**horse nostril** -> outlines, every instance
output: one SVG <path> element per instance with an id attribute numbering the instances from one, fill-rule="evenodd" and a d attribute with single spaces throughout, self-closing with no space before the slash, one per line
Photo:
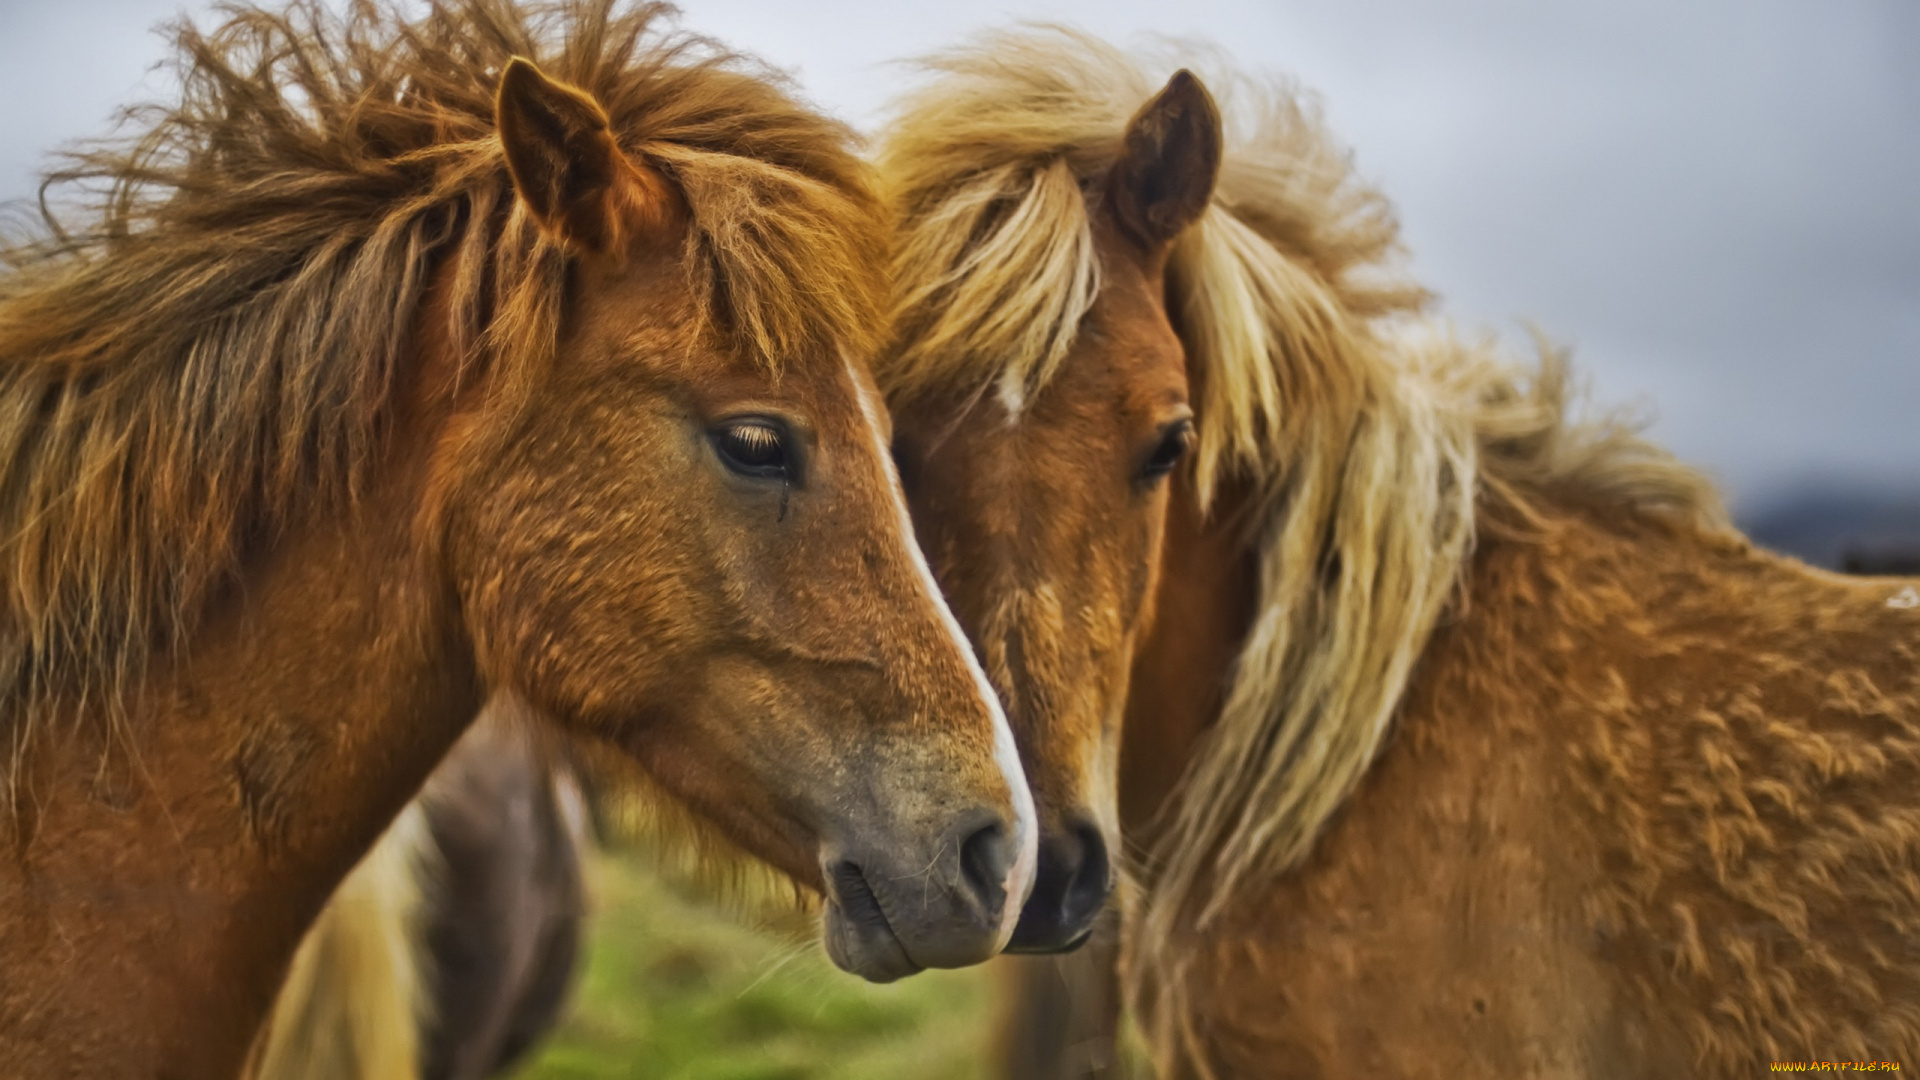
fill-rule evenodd
<path id="1" fill-rule="evenodd" d="M 1089 937 L 1093 923 L 1104 906 L 1111 887 L 1111 860 L 1101 831 L 1088 820 L 1073 820 L 1064 831 L 1041 837 L 1039 871 L 1032 891 L 1006 951 L 1018 953 L 1051 953 L 1075 949 Z"/>
<path id="2" fill-rule="evenodd" d="M 1006 900 L 1005 885 L 1018 854 L 1015 844 L 1009 839 L 1007 829 L 997 820 L 970 833 L 962 842 L 960 852 L 961 877 L 966 887 L 978 902 L 986 925 L 992 926 L 998 922 Z"/>
<path id="3" fill-rule="evenodd" d="M 831 896 L 837 900 L 849 919 L 870 927 L 884 927 L 888 924 L 885 914 L 860 865 L 850 860 L 839 860 L 827 868 L 828 887 Z"/>
<path id="4" fill-rule="evenodd" d="M 1105 904 L 1110 889 L 1111 871 L 1107 849 L 1101 831 L 1093 824 L 1080 824 L 1072 830 L 1073 837 L 1079 842 L 1081 857 L 1067 885 L 1061 904 L 1064 925 L 1076 927 L 1090 923 Z"/>

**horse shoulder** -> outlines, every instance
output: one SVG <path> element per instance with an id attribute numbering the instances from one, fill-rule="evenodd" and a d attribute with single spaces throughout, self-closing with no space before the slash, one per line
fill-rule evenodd
<path id="1" fill-rule="evenodd" d="M 1914 874 L 1920 815 L 1920 620 L 1904 584 L 1847 580 L 1735 544 L 1681 536 L 1638 540 L 1637 570 L 1610 558 L 1605 572 L 1632 585 L 1609 626 L 1593 621 L 1584 628 L 1583 681 L 1595 699 L 1573 745 L 1571 785 L 1587 808 L 1588 835 L 1605 873 L 1589 903 L 1596 921 L 1612 935 L 1607 957 L 1634 1013 L 1669 1017 L 1686 1030 L 1690 1066 L 1707 1076 L 1749 1075 L 1770 1060 L 1809 1057 L 1885 1060 L 1920 1050 L 1919 992 L 1910 953 L 1920 935 L 1920 881 Z"/>

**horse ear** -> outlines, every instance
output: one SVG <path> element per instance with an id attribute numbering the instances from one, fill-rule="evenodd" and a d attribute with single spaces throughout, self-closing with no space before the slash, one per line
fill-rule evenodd
<path id="1" fill-rule="evenodd" d="M 571 246 L 593 253 L 609 253 L 619 246 L 629 225 L 661 217 L 647 214 L 648 204 L 667 201 L 666 180 L 635 167 L 618 147 L 606 111 L 586 91 L 547 77 L 533 62 L 515 56 L 502 73 L 496 103 L 496 123 L 515 190 L 544 228 Z"/>
<path id="2" fill-rule="evenodd" d="M 1121 156 L 1114 166 L 1108 182 L 1108 199 L 1119 222 L 1151 251 L 1162 251 L 1183 231 L 1197 221 L 1208 205 L 1220 170 L 1223 139 L 1221 116 L 1211 95 L 1197 77 L 1184 68 L 1174 74 L 1165 87 L 1138 111 L 1127 127 Z"/>

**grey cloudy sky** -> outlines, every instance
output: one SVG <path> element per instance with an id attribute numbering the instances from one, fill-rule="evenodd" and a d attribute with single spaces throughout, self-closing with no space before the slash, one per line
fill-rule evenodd
<path id="1" fill-rule="evenodd" d="M 908 74 L 890 63 L 1018 18 L 1064 20 L 1123 43 L 1156 33 L 1207 39 L 1252 69 L 1291 74 L 1323 95 L 1332 124 L 1400 209 L 1416 270 L 1462 327 L 1489 327 L 1518 342 L 1526 319 L 1572 347 L 1600 402 L 1651 405 L 1659 438 L 1718 476 L 1749 507 L 1792 486 L 1878 484 L 1920 491 L 1920 0 L 1592 0 L 1576 4 L 1520 0 L 1043 0 L 1019 3 L 911 0 L 685 0 L 686 24 L 790 69 L 818 104 L 866 126 Z M 42 156 L 65 140 L 100 132 L 113 108 L 156 86 L 146 73 L 162 52 L 152 25 L 177 12 L 206 10 L 204 0 L 0 0 L 0 199 L 28 196 Z"/>

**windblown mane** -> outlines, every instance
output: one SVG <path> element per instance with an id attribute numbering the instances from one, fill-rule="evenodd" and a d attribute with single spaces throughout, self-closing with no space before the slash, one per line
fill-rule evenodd
<path id="1" fill-rule="evenodd" d="M 593 93 L 606 108 L 624 150 L 655 162 L 679 184 L 693 213 L 691 265 L 717 338 L 768 363 L 838 348 L 872 349 L 883 303 L 881 216 L 849 131 L 797 104 L 767 72 L 707 41 L 666 28 L 671 9 L 657 3 L 355 0 L 338 16 L 317 0 L 296 0 L 282 12 L 231 7 L 216 28 L 174 27 L 178 101 L 128 112 L 129 139 L 82 148 L 46 181 L 65 211 L 42 198 L 42 224 L 0 254 L 0 724 L 17 756 L 51 699 L 116 698 L 155 651 L 176 647 L 243 558 L 297 520 L 350 507 L 374 469 L 430 276 L 451 259 L 448 333 L 466 366 L 495 366 L 513 386 L 532 386 L 555 344 L 569 260 L 516 203 L 492 116 L 499 71 L 516 54 Z"/>
<path id="2" fill-rule="evenodd" d="M 1223 713 L 1191 766 L 1154 847 L 1135 868 L 1148 899 L 1129 943 L 1164 1006 L 1178 1002 L 1182 951 L 1170 940 L 1180 926 L 1204 926 L 1238 891 L 1295 866 L 1382 748 L 1420 652 L 1463 581 L 1477 525 L 1524 529 L 1541 497 L 1581 500 L 1718 528 L 1725 519 L 1710 486 L 1618 420 L 1570 421 L 1564 361 L 1547 349 L 1531 375 L 1419 318 L 1426 294 L 1398 275 L 1398 226 L 1384 197 L 1360 181 L 1308 98 L 1284 82 L 1262 83 L 1218 69 L 1211 56 L 1171 54 L 1200 73 L 1219 101 L 1228 126 L 1224 165 L 1211 208 L 1177 245 L 1169 262 L 1169 307 L 1190 357 L 1207 371 L 1192 478 L 1205 501 L 1230 477 L 1255 490 L 1261 602 L 1236 666 Z M 896 341 L 877 374 L 894 398 L 1012 379 L 1023 394 L 1039 391 L 1065 355 L 1100 286 L 1088 205 L 1117 156 L 1128 119 L 1163 83 L 1125 53 L 1065 28 L 998 34 L 926 62 L 939 78 L 903 103 L 879 163 L 896 206 Z"/>

